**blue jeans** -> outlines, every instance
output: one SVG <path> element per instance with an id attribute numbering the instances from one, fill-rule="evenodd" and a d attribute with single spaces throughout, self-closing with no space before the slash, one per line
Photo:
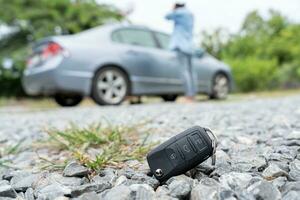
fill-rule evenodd
<path id="1" fill-rule="evenodd" d="M 192 59 L 192 55 L 182 52 L 177 50 L 178 58 L 181 65 L 182 73 L 181 71 L 182 77 L 182 79 L 184 83 L 185 92 L 185 96 L 187 96 L 192 97 L 196 95 L 196 87 L 194 82 L 193 73 Z"/>

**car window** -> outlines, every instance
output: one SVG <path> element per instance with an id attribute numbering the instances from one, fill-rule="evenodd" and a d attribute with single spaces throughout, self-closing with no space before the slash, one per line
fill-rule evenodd
<path id="1" fill-rule="evenodd" d="M 122 42 L 122 38 L 120 32 L 121 31 L 117 31 L 112 34 L 112 39 L 113 41 L 121 43 Z"/>
<path id="2" fill-rule="evenodd" d="M 134 45 L 148 47 L 157 47 L 156 44 L 156 43 L 151 32 L 143 30 L 133 29 L 123 29 L 125 30 L 120 30 L 112 34 L 112 40 L 116 42 Z"/>
<path id="3" fill-rule="evenodd" d="M 160 33 L 155 33 L 157 39 L 162 49 L 169 49 L 170 40 L 170 36 L 166 34 Z"/>

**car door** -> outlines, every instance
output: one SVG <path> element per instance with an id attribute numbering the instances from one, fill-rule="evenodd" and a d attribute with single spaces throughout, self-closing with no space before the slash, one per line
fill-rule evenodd
<path id="1" fill-rule="evenodd" d="M 169 75 L 167 77 L 169 93 L 170 92 L 177 93 L 182 93 L 184 90 L 183 85 L 182 75 L 181 77 L 182 71 L 182 67 L 180 63 L 181 63 L 177 54 L 175 51 L 171 51 L 169 47 L 170 41 L 170 36 L 167 34 L 159 32 L 153 32 L 155 38 L 158 43 L 159 47 L 156 51 L 160 58 L 160 64 L 165 72 Z"/>
<path id="2" fill-rule="evenodd" d="M 175 73 L 171 72 L 168 65 L 164 65 L 165 59 L 161 52 L 152 32 L 148 29 L 136 28 L 122 28 L 115 32 L 112 37 L 114 41 L 118 41 L 123 44 L 122 46 L 124 54 L 123 55 L 122 60 L 127 67 L 127 69 L 131 75 L 131 79 L 134 83 L 134 87 L 135 93 L 156 94 L 161 94 L 168 92 L 172 84 L 170 80 Z"/>

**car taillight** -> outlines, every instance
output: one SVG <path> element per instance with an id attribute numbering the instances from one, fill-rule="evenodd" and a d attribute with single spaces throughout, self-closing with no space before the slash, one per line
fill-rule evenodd
<path id="1" fill-rule="evenodd" d="M 54 57 L 58 55 L 63 55 L 61 56 L 67 57 L 69 56 L 69 52 L 64 49 L 58 43 L 52 42 L 50 42 L 45 44 L 45 43 L 35 47 L 34 46 L 33 53 L 28 59 L 27 62 L 27 68 L 29 68 L 37 66 L 42 63 L 49 60 Z"/>
<path id="2" fill-rule="evenodd" d="M 48 43 L 46 47 L 42 50 L 41 56 L 43 60 L 45 60 L 52 56 L 54 56 L 58 54 L 63 52 L 63 48 L 58 44 L 53 42 L 49 43 Z"/>

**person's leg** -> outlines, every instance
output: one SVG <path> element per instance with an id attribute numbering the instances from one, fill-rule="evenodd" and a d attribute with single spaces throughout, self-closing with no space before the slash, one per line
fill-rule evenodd
<path id="1" fill-rule="evenodd" d="M 187 101 L 193 101 L 194 99 L 195 93 L 195 89 L 193 81 L 192 70 L 192 63 L 191 56 L 187 54 L 183 53 L 180 53 L 180 57 L 182 65 L 182 72 L 184 84 L 185 93 L 185 97 Z"/>
<path id="2" fill-rule="evenodd" d="M 192 56 L 190 55 L 186 55 L 187 57 L 187 66 L 189 84 L 188 92 L 188 96 L 194 98 L 196 94 L 196 89 L 194 79 L 193 73 Z"/>

